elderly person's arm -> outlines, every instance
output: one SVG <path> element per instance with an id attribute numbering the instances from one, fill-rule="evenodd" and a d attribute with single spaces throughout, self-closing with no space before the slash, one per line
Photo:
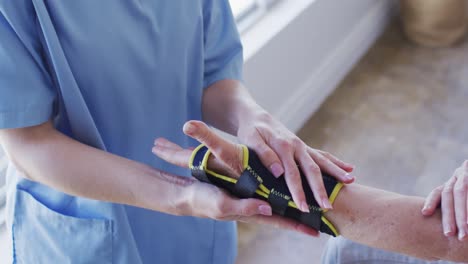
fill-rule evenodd
<path id="1" fill-rule="evenodd" d="M 431 217 L 426 217 L 419 213 L 424 203 L 423 197 L 406 196 L 357 184 L 344 186 L 334 203 L 334 209 L 324 214 L 338 229 L 341 235 L 351 240 L 374 247 L 405 254 L 425 259 L 437 260 L 468 261 L 468 242 L 461 242 L 455 237 L 445 237 L 442 231 L 442 218 L 439 210 Z"/>
<path id="2" fill-rule="evenodd" d="M 325 213 L 326 218 L 332 222 L 341 235 L 354 241 L 375 247 L 397 252 L 425 259 L 441 259 L 455 261 L 468 261 L 468 243 L 459 241 L 454 237 L 445 237 L 442 232 L 442 222 L 439 210 L 431 217 L 423 217 L 420 212 L 424 202 L 423 198 L 402 195 L 356 184 L 345 185 L 334 201 L 334 209 Z M 210 159 L 208 165 L 211 169 L 232 177 L 239 177 L 242 170 L 242 152 L 238 146 L 221 138 L 200 122 L 192 122 L 185 126 L 185 132 L 209 147 L 213 154 Z M 152 152 L 167 161 L 177 165 L 186 167 L 192 151 L 184 149 L 164 139 L 158 139 Z"/>

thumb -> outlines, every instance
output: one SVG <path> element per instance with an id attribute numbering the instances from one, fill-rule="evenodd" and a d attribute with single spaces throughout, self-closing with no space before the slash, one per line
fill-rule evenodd
<path id="1" fill-rule="evenodd" d="M 184 124 L 183 130 L 185 134 L 193 138 L 206 145 L 210 150 L 216 158 L 240 175 L 243 170 L 242 164 L 243 156 L 243 151 L 239 144 L 235 144 L 225 139 L 220 136 L 207 126 L 204 122 L 191 120 Z"/>
<path id="2" fill-rule="evenodd" d="M 271 216 L 272 214 L 272 209 L 270 205 L 266 202 L 258 199 L 250 198 L 248 199 L 240 199 L 233 203 L 231 210 L 235 215 L 240 216 L 248 217 L 256 215 L 260 215 Z"/>

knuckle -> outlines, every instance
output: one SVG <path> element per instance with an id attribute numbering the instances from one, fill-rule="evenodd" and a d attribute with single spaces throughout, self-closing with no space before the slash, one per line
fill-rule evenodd
<path id="1" fill-rule="evenodd" d="M 331 160 L 321 154 L 320 154 L 318 155 L 313 159 L 317 162 L 321 162 L 319 163 L 327 165 L 331 165 L 334 164 L 330 161 Z"/>
<path id="2" fill-rule="evenodd" d="M 296 136 L 292 138 L 291 143 L 295 146 L 301 146 L 303 145 L 303 141 L 298 137 Z"/>
<path id="3" fill-rule="evenodd" d="M 247 206 L 243 206 L 240 211 L 240 216 L 250 216 L 255 214 L 254 210 L 253 209 L 253 208 Z"/>
<path id="4" fill-rule="evenodd" d="M 258 148 L 258 151 L 257 151 L 260 156 L 268 159 L 272 159 L 275 158 L 275 154 L 273 150 L 269 147 L 266 145 L 264 144 Z"/>
<path id="5" fill-rule="evenodd" d="M 278 147 L 280 150 L 284 151 L 290 148 L 290 142 L 284 139 L 278 139 L 276 143 Z"/>
<path id="6" fill-rule="evenodd" d="M 216 206 L 212 212 L 213 216 L 213 218 L 218 219 L 222 219 L 226 217 L 227 209 L 227 204 L 225 198 L 222 198 L 217 201 Z"/>
<path id="7" fill-rule="evenodd" d="M 218 220 L 220 220 L 224 218 L 224 216 L 221 211 L 222 210 L 216 209 L 212 211 L 211 214 L 211 218 Z"/>
<path id="8" fill-rule="evenodd" d="M 204 131 L 200 133 L 199 137 L 200 141 L 209 142 L 211 141 L 211 135 L 206 131 Z"/>
<path id="9" fill-rule="evenodd" d="M 287 173 L 290 179 L 295 180 L 293 181 L 298 182 L 300 179 L 300 175 L 298 170 L 296 166 L 292 165 L 289 165 L 289 173 Z"/>
<path id="10" fill-rule="evenodd" d="M 289 179 L 288 184 L 288 188 L 290 189 L 291 193 L 291 194 L 301 192 L 302 190 L 302 184 L 298 181 L 295 179 Z"/>
<path id="11" fill-rule="evenodd" d="M 462 184 L 458 184 L 460 185 L 456 185 L 453 189 L 453 193 L 454 192 L 458 194 L 464 193 L 465 191 L 465 186 Z"/>
<path id="12" fill-rule="evenodd" d="M 248 144 L 249 146 L 250 147 L 257 151 L 262 151 L 266 146 L 266 144 L 260 140 L 254 140 L 254 141 L 250 143 L 252 144 Z"/>
<path id="13" fill-rule="evenodd" d="M 463 176 L 462 183 L 466 188 L 468 185 L 468 173 L 467 176 L 466 174 L 464 178 Z"/>
<path id="14" fill-rule="evenodd" d="M 455 179 L 452 177 L 451 179 L 447 181 L 444 185 L 444 190 L 450 188 L 448 189 L 453 189 L 454 184 L 455 186 L 456 179 Z"/>
<path id="15" fill-rule="evenodd" d="M 442 194 L 446 195 L 454 193 L 453 192 L 453 186 L 449 185 L 447 187 L 446 185 L 442 191 Z"/>
<path id="16" fill-rule="evenodd" d="M 307 166 L 307 170 L 309 170 L 312 174 L 317 175 L 321 175 L 321 170 L 317 164 L 313 163 Z"/>

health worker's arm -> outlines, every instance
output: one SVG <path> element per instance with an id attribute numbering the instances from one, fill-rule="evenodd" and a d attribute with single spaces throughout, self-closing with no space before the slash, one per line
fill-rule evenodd
<path id="1" fill-rule="evenodd" d="M 307 147 L 302 141 L 255 102 L 242 84 L 243 49 L 231 9 L 227 0 L 209 1 L 203 6 L 204 48 L 203 96 L 202 101 L 203 120 L 217 128 L 238 137 L 240 141 L 256 151 L 259 155 L 261 161 L 277 178 L 284 174 L 293 199 L 302 211 L 307 212 L 308 208 L 305 196 L 296 162 L 306 171 L 306 178 L 314 192 L 314 196 L 318 204 L 323 208 L 331 208 L 327 195 L 320 177 L 321 169 L 336 177 L 343 182 L 352 182 L 354 178 L 349 173 L 353 170 L 353 166 L 340 160 L 328 153 Z"/>
<path id="2" fill-rule="evenodd" d="M 253 199 L 238 200 L 228 195 L 216 187 L 199 182 L 191 178 L 179 176 L 160 171 L 138 162 L 103 151 L 86 145 L 66 136 L 55 129 L 50 121 L 41 125 L 16 129 L 0 129 L 0 142 L 12 163 L 23 177 L 43 184 L 72 195 L 99 200 L 131 205 L 176 215 L 186 215 L 223 220 L 241 220 L 274 225 L 279 227 L 298 231 L 311 235 L 317 235 L 315 230 L 288 220 L 277 217 L 265 217 L 271 215 L 271 208 L 266 202 Z"/>

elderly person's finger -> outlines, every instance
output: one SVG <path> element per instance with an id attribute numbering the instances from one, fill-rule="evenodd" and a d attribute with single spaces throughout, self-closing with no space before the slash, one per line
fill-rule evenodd
<path id="1" fill-rule="evenodd" d="M 455 219 L 453 191 L 456 180 L 453 176 L 449 181 L 447 181 L 442 192 L 442 200 L 441 204 L 442 216 L 443 229 L 446 236 L 453 236 L 456 232 L 456 226 Z"/>
<path id="2" fill-rule="evenodd" d="M 270 205 L 266 202 L 261 200 L 252 198 L 244 199 L 239 199 L 233 198 L 229 196 L 225 196 L 223 199 L 219 199 L 215 201 L 216 205 L 215 208 L 217 209 L 213 211 L 212 218 L 220 220 L 236 220 L 247 217 L 251 217 L 257 215 L 272 216 L 272 209 Z"/>
<path id="3" fill-rule="evenodd" d="M 193 138 L 206 145 L 217 159 L 224 163 L 228 168 L 234 170 L 235 173 L 239 175 L 243 172 L 243 151 L 241 146 L 237 144 L 231 142 L 223 138 L 217 134 L 204 123 L 205 122 L 191 120 L 184 124 L 183 130 L 185 134 Z"/>
<path id="4" fill-rule="evenodd" d="M 434 189 L 433 189 L 426 199 L 424 205 L 422 209 L 422 214 L 426 216 L 430 216 L 433 215 L 436 209 L 440 204 L 441 201 L 442 191 L 444 189 L 444 185 L 441 185 Z"/>
<path id="5" fill-rule="evenodd" d="M 178 166 L 183 167 L 188 167 L 187 159 L 189 160 L 192 152 L 188 149 L 184 149 L 175 143 L 171 142 L 164 138 L 159 138 L 154 141 L 154 147 L 152 148 L 152 152 L 159 157 L 164 160 Z"/>
<path id="6" fill-rule="evenodd" d="M 466 209 L 467 205 L 467 193 L 465 179 L 464 175 L 458 174 L 456 184 L 455 182 L 453 193 L 454 201 L 455 221 L 457 226 L 458 232 L 458 237 L 460 241 L 464 241 L 466 239 L 467 235 Z"/>
<path id="7" fill-rule="evenodd" d="M 468 177 L 467 162 L 466 162 L 456 171 L 455 178 L 456 176 L 456 181 L 453 192 L 454 201 L 455 219 L 458 231 L 458 237 L 460 241 L 465 241 L 468 237 L 467 211 L 467 197 Z"/>
<path id="8" fill-rule="evenodd" d="M 151 151 L 157 156 L 165 161 L 180 167 L 188 167 L 188 161 L 192 155 L 193 149 L 189 148 L 188 149 L 184 149 L 180 146 L 164 138 L 159 138 L 154 141 L 154 146 Z M 210 155 L 208 162 L 208 167 L 213 170 L 220 172 L 230 177 L 237 178 L 239 177 L 239 173 L 237 173 L 233 170 L 226 167 L 225 163 L 218 158 L 214 155 Z"/>

